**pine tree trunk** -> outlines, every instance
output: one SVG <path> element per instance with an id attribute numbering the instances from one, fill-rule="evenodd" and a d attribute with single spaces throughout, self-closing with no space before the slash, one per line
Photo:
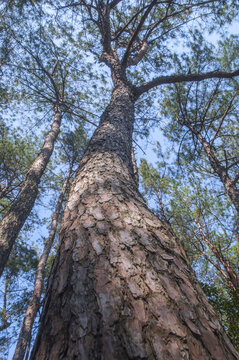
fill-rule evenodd
<path id="1" fill-rule="evenodd" d="M 129 359 L 192 360 L 236 360 L 238 356 L 221 326 L 213 310 L 199 286 L 177 240 L 157 217 L 148 210 L 137 189 L 131 158 L 131 144 L 134 116 L 134 102 L 129 89 L 121 85 L 114 90 L 110 104 L 102 116 L 100 125 L 94 135 L 82 160 L 78 174 L 72 187 L 64 216 L 61 232 L 61 244 L 54 264 L 44 305 L 39 332 L 31 356 L 31 360 L 96 360 L 125 360 Z"/>
<path id="2" fill-rule="evenodd" d="M 17 344 L 14 355 L 12 360 L 23 360 L 25 355 L 26 349 L 31 337 L 32 329 L 40 304 L 40 300 L 42 292 L 44 277 L 44 273 L 46 265 L 55 237 L 60 214 L 62 208 L 64 197 L 66 192 L 67 186 L 69 182 L 72 169 L 72 164 L 69 169 L 61 190 L 54 213 L 53 213 L 50 231 L 49 235 L 45 242 L 44 249 L 39 261 L 36 272 L 35 280 L 34 289 L 31 299 L 27 308 L 26 312 L 19 335 Z"/>
<path id="3" fill-rule="evenodd" d="M 2 219 L 0 226 L 0 276 L 1 276 L 11 251 L 13 245 L 19 233 L 32 209 L 38 194 L 38 186 L 41 178 L 49 161 L 54 148 L 54 145 L 60 131 L 60 127 L 62 115 L 60 105 L 55 107 L 54 119 L 50 130 L 46 135 L 44 144 L 40 152 L 27 172 L 20 191 L 17 197 L 6 216 Z"/>

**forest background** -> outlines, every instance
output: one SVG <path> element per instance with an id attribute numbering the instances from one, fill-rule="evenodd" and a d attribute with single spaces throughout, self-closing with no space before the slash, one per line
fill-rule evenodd
<path id="1" fill-rule="evenodd" d="M 78 11 L 77 4 L 70 2 L 24 1 L 1 1 L 0 90 L 1 94 L 0 141 L 0 204 L 1 220 L 7 214 L 18 195 L 28 169 L 42 147 L 54 115 L 56 98 L 63 102 L 61 131 L 39 186 L 36 202 L 15 243 L 1 280 L 0 305 L 0 359 L 11 358 L 26 309 L 33 290 L 35 272 L 49 232 L 52 228 L 52 219 L 64 181 L 69 169 L 72 180 L 87 143 L 97 124 L 100 116 L 110 99 L 111 82 L 108 68 L 98 65 L 98 44 L 94 42 L 95 28 L 88 25 L 86 13 Z M 235 190 L 238 194 L 239 166 L 238 77 L 226 79 L 216 78 L 207 81 L 174 84 L 152 89 L 141 98 L 136 107 L 137 121 L 134 133 L 134 144 L 141 190 L 155 214 L 164 221 L 181 240 L 203 289 L 219 315 L 235 347 L 239 350 L 239 282 L 238 278 L 239 232 L 238 204 L 228 192 L 217 170 L 223 168 L 234 183 Z M 238 52 L 239 48 L 238 25 L 238 8 L 221 1 L 222 7 L 208 8 L 210 12 L 215 12 L 218 22 L 209 25 L 198 13 L 190 19 L 177 19 L 181 27 L 177 34 L 179 24 L 175 23 L 175 29 L 169 32 L 166 25 L 167 46 L 162 44 L 152 52 L 148 51 L 147 60 L 133 66 L 129 71 L 136 85 L 146 78 L 150 79 L 163 70 L 165 74 L 195 73 L 224 71 L 229 72 L 239 68 Z M 41 297 L 42 302 L 47 279 L 58 245 L 58 235 L 64 206 L 63 202 L 57 216 L 57 223 L 44 273 L 44 285 Z M 137 4 L 122 2 L 120 12 L 132 10 Z M 65 202 L 70 185 L 70 179 L 63 194 Z M 33 330 L 32 339 L 36 331 L 41 306 Z M 143 47 L 138 38 L 136 42 L 136 50 Z M 81 23 L 76 26 L 76 18 L 81 16 Z"/>

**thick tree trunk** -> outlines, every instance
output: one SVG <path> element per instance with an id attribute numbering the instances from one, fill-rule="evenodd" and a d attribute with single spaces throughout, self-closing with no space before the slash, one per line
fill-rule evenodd
<path id="1" fill-rule="evenodd" d="M 38 193 L 38 187 L 40 180 L 49 161 L 54 148 L 54 144 L 60 131 L 61 118 L 62 116 L 60 106 L 56 106 L 55 109 L 54 119 L 50 130 L 46 135 L 44 144 L 39 154 L 34 161 L 26 175 L 21 189 L 16 199 L 12 205 L 8 213 L 1 222 L 0 227 L 0 276 L 1 276 L 11 251 L 13 245 L 20 231 L 33 207 Z"/>
<path id="2" fill-rule="evenodd" d="M 238 356 L 218 321 L 217 317 L 198 284 L 177 240 L 157 217 L 148 210 L 137 189 L 131 158 L 131 140 L 133 125 L 133 101 L 128 87 L 120 86 L 113 93 L 111 102 L 102 117 L 100 125 L 92 139 L 80 166 L 80 170 L 72 187 L 64 217 L 61 232 L 61 244 L 54 264 L 44 305 L 39 332 L 31 356 L 31 360 L 69 360 L 78 359 L 125 360 L 129 359 L 192 360 L 236 360 Z"/>
<path id="3" fill-rule="evenodd" d="M 23 360 L 25 355 L 26 350 L 31 337 L 32 329 L 35 318 L 40 305 L 40 300 L 42 292 L 44 277 L 44 273 L 49 254 L 53 244 L 55 237 L 60 214 L 64 198 L 66 192 L 67 186 L 69 182 L 72 169 L 72 164 L 69 169 L 61 190 L 54 213 L 53 213 L 50 231 L 49 235 L 45 242 L 44 249 L 39 261 L 36 272 L 34 288 L 33 293 L 26 312 L 22 325 L 14 355 L 12 360 Z"/>

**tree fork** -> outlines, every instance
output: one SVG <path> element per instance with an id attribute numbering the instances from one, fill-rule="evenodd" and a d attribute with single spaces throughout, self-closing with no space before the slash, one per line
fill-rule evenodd
<path id="1" fill-rule="evenodd" d="M 39 331 L 31 356 L 32 360 L 86 359 L 123 360 L 129 359 L 206 360 L 234 360 L 239 358 L 195 278 L 192 270 L 177 240 L 157 217 L 148 210 L 144 201 L 138 191 L 133 172 L 131 157 L 131 150 L 134 115 L 134 102 L 130 88 L 121 84 L 113 92 L 111 102 L 102 116 L 99 127 L 94 134 L 80 164 L 79 171 L 72 186 L 62 225 L 59 250 L 52 271 L 42 313 Z"/>
<path id="2" fill-rule="evenodd" d="M 13 245 L 16 240 L 19 233 L 32 209 L 38 194 L 38 185 L 53 152 L 55 142 L 59 134 L 62 116 L 61 105 L 57 104 L 54 110 L 54 119 L 52 123 L 50 131 L 47 134 L 42 149 L 32 164 L 27 173 L 24 180 L 20 191 L 16 199 L 13 203 L 9 211 L 0 223 L 0 276 L 1 276 L 10 254 Z"/>

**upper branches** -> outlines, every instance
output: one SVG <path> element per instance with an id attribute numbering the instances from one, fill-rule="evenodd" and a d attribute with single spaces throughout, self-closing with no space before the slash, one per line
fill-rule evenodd
<path id="1" fill-rule="evenodd" d="M 90 31 L 92 38 L 92 47 L 95 39 L 100 40 L 102 51 L 101 53 L 94 52 L 100 60 L 105 62 L 113 71 L 113 77 L 117 71 L 117 78 L 121 76 L 123 80 L 131 81 L 129 72 L 126 77 L 126 71 L 127 67 L 139 64 L 144 58 L 147 72 L 152 74 L 155 70 L 154 66 L 156 59 L 161 58 L 160 63 L 157 67 L 157 71 L 161 69 L 161 73 L 165 73 L 164 63 L 167 63 L 167 70 L 173 67 L 172 62 L 173 50 L 169 49 L 171 36 L 178 36 L 182 40 L 182 27 L 200 17 L 200 22 L 207 16 L 212 15 L 217 17 L 220 12 L 225 21 L 229 15 L 225 12 L 224 5 L 220 0 L 203 0 L 199 1 L 183 0 L 152 0 L 128 1 L 127 5 L 121 0 L 81 0 L 76 2 L 72 1 L 67 7 L 80 6 L 83 21 L 93 24 Z M 183 74 L 163 76 L 159 76 L 150 81 L 144 83 L 141 75 L 141 86 L 136 87 L 136 97 L 137 97 L 155 87 L 164 84 L 199 81 L 206 79 L 221 78 L 231 78 L 239 75 L 239 70 L 229 71 L 230 72 L 222 71 L 196 72 L 193 74 Z M 171 58 L 167 57 L 165 48 L 170 54 Z M 98 29 L 98 34 L 96 34 L 96 26 Z"/>

